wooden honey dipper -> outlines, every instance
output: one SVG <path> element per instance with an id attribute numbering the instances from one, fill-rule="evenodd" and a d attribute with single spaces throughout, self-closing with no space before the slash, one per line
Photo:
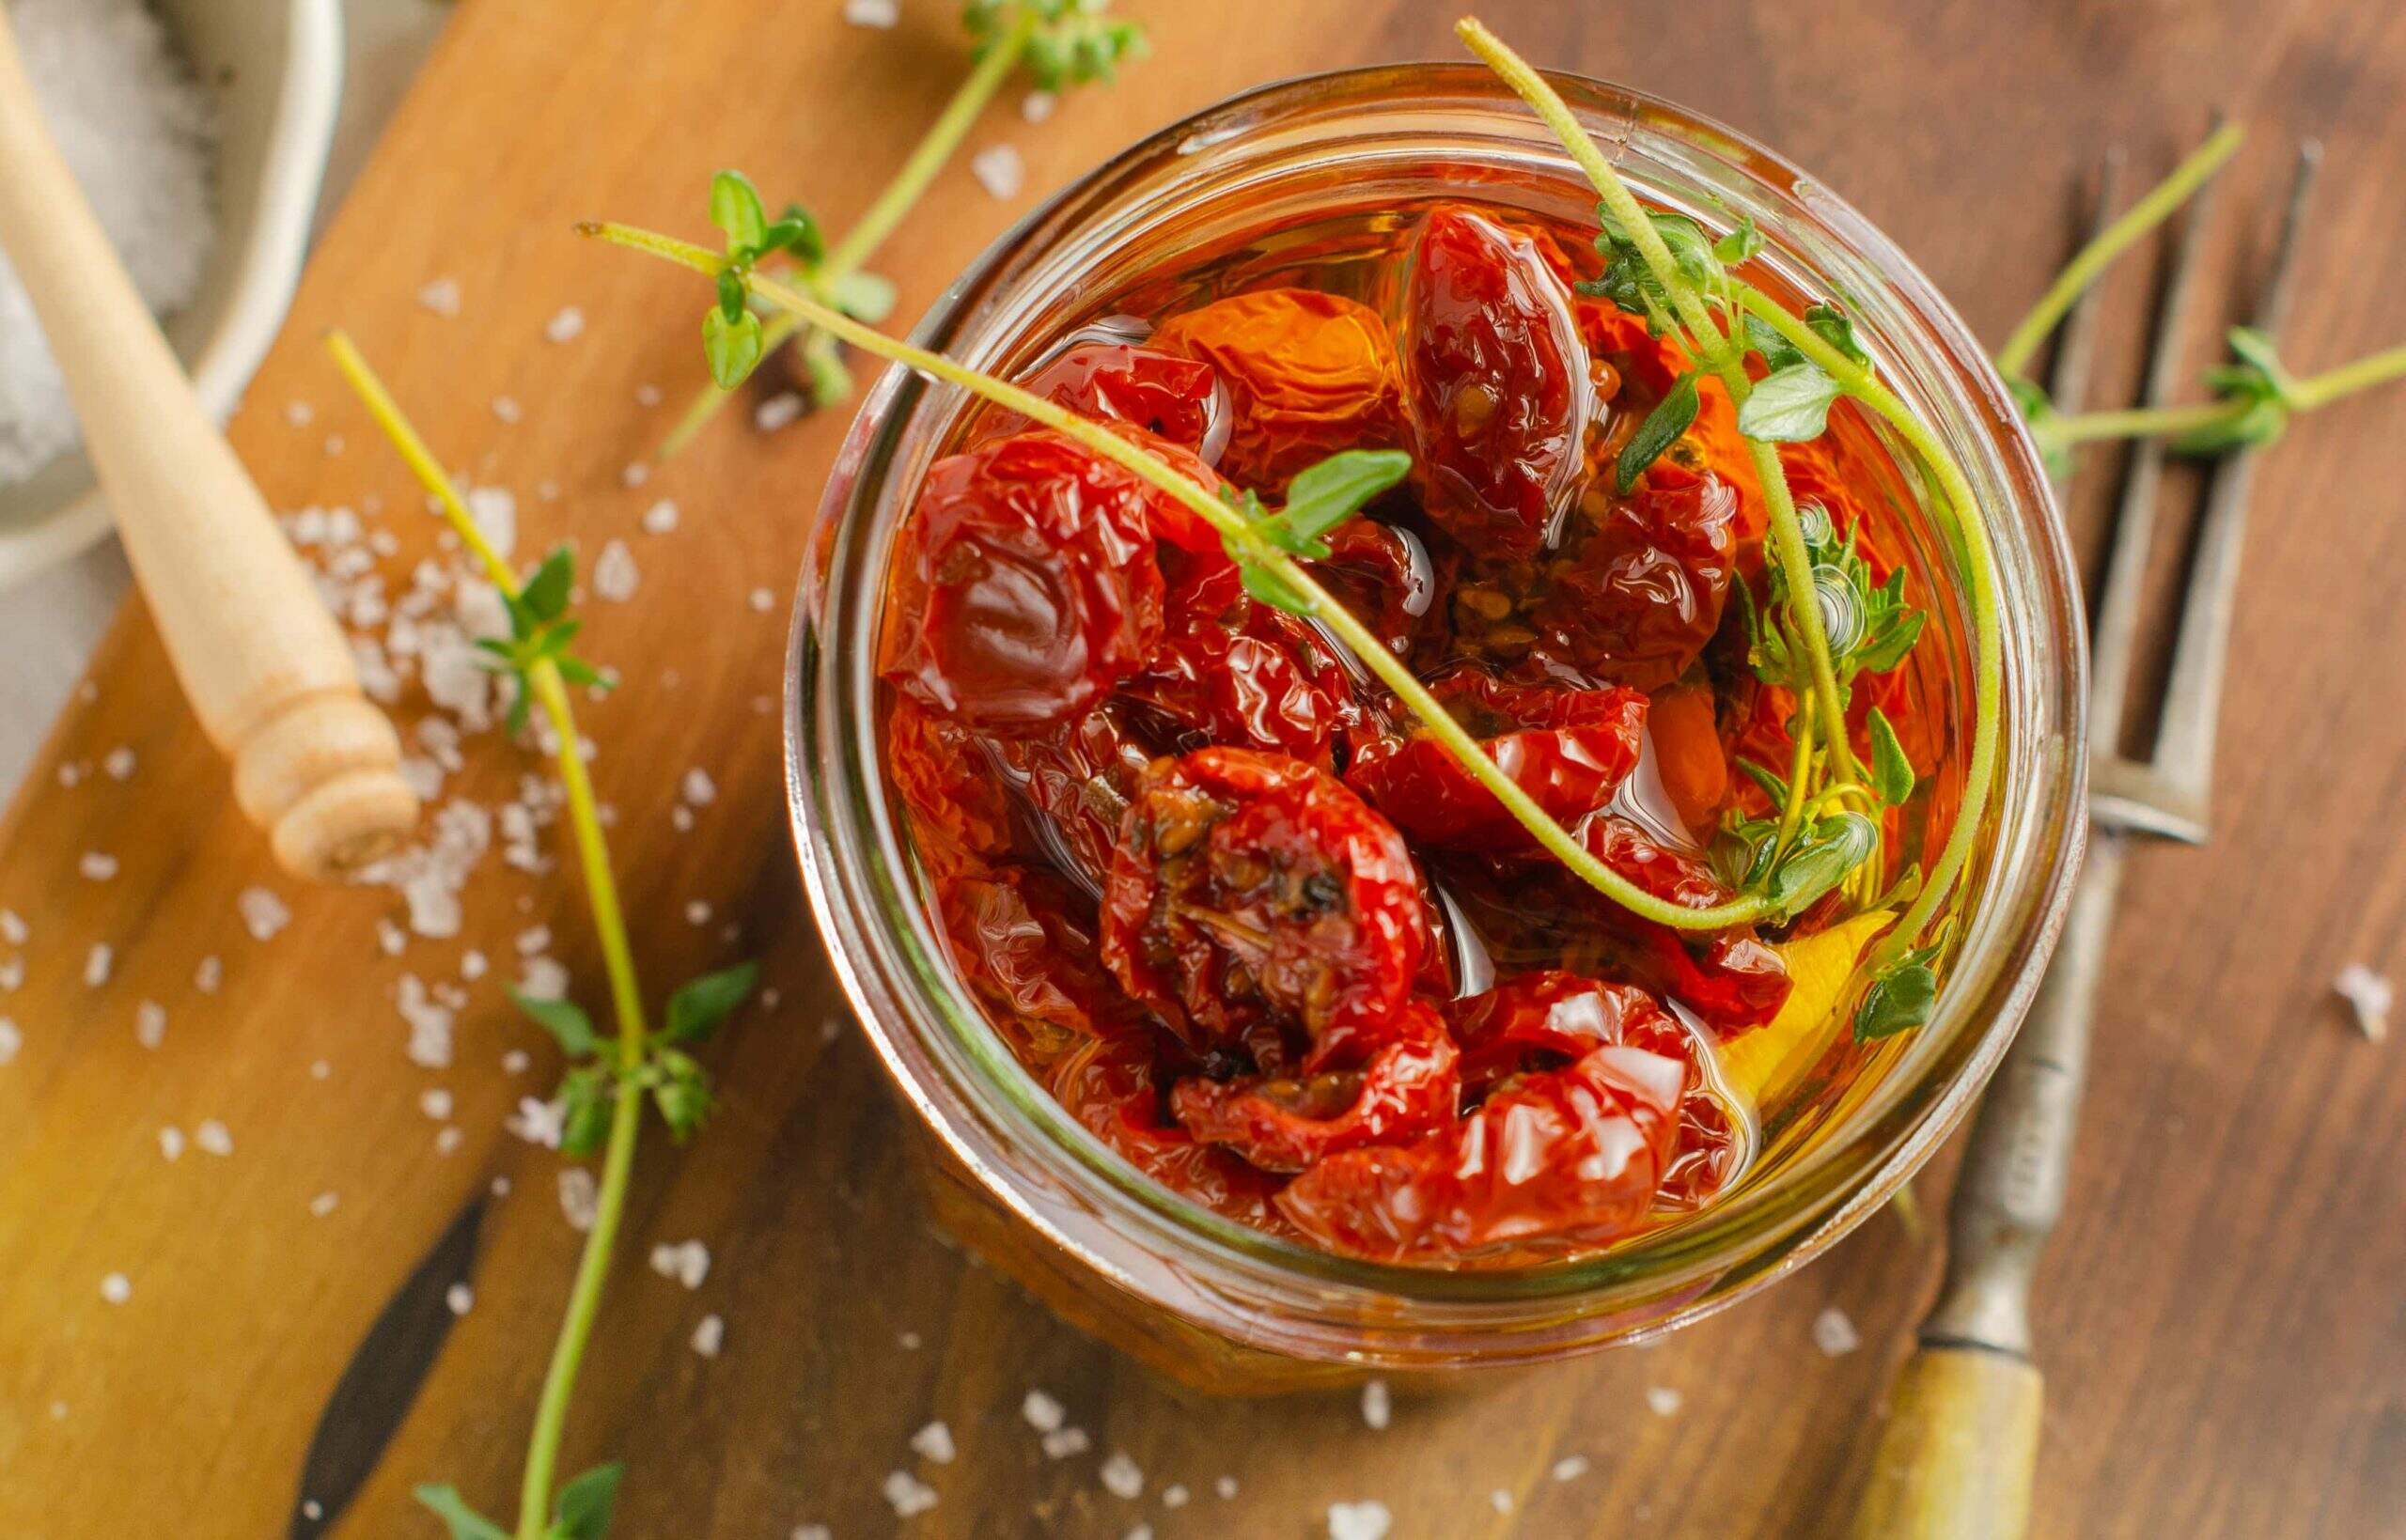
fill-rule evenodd
<path id="1" fill-rule="evenodd" d="M 242 464 L 205 411 L 51 138 L 4 10 L 0 8 L 0 239 L 35 306 L 82 425 L 84 442 L 182 689 L 204 730 L 231 761 L 238 805 L 269 834 L 278 864 L 305 879 L 339 878 L 394 848 L 415 825 L 419 801 L 398 773 L 399 743 L 390 723 L 363 694 L 349 647 Z"/>

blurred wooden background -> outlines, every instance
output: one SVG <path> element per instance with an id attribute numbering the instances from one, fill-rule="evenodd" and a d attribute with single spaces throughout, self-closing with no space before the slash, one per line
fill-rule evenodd
<path id="1" fill-rule="evenodd" d="M 835 0 L 469 0 L 326 241 L 234 436 L 278 506 L 415 501 L 323 362 L 320 330 L 350 327 L 449 460 L 519 493 L 521 543 L 634 541 L 644 580 L 632 603 L 589 606 L 588 649 L 628 682 L 585 714 L 653 987 L 739 952 L 764 956 L 784 999 L 712 1048 L 730 1105 L 690 1152 L 649 1143 L 566 1461 L 629 1459 L 620 1536 L 778 1536 L 815 1521 L 840 1536 L 1319 1534 L 1333 1501 L 1383 1500 L 1399 1536 L 1821 1535 L 1842 1525 L 1882 1387 L 1935 1277 L 1936 1243 L 1883 1216 L 1801 1276 L 1666 1345 L 1398 1404 L 1382 1433 L 1345 1396 L 1239 1406 L 1190 1400 L 1076 1334 L 928 1235 L 900 1172 L 894 1114 L 856 1038 L 819 1030 L 839 1007 L 817 953 L 784 832 L 773 719 L 791 581 L 839 424 L 816 420 L 765 439 L 733 419 L 642 490 L 620 480 L 699 376 L 688 279 L 573 241 L 570 220 L 603 214 L 698 230 L 707 172 L 732 163 L 840 226 L 872 194 L 964 68 L 950 3 L 906 0 L 897 32 L 842 25 Z M 23 1045 L 0 1074 L 0 1534 L 431 1534 L 406 1490 L 437 1478 L 504 1508 L 576 1246 L 553 1196 L 555 1161 L 499 1128 L 553 1065 L 487 978 L 460 1019 L 455 1069 L 410 1066 L 391 995 L 401 972 L 450 975 L 465 944 L 508 968 L 516 931 L 547 921 L 581 986 L 599 978 L 573 885 L 493 869 L 470 886 L 464 938 L 379 954 L 389 894 L 285 892 L 295 920 L 269 942 L 243 934 L 234 897 L 269 875 L 132 603 L 0 830 L 0 902 L 30 923 L 23 989 L 0 999 Z M 2124 905 L 2070 1216 L 2043 1273 L 2037 1327 L 2050 1380 L 2038 1520 L 2046 1535 L 2398 1535 L 2406 1505 L 2406 1081 L 2398 1052 L 2362 1042 L 2327 994 L 2343 962 L 2406 969 L 2406 507 L 2398 397 L 2351 402 L 2299 428 L 2258 482 L 2211 848 L 2141 854 Z M 2114 143 L 2153 175 L 2223 106 L 2254 125 L 2214 244 L 2226 292 L 2265 251 L 2292 140 L 2318 134 L 2331 153 L 2289 355 L 2309 368 L 2406 336 L 2394 255 L 2406 241 L 2406 8 L 2340 4 L 1642 0 L 1611 7 L 1497 0 L 1487 18 L 1539 63 L 1625 80 L 1724 118 L 1815 171 L 1897 237 L 1990 339 L 1999 338 L 2064 255 L 2077 186 Z M 1010 217 L 1133 134 L 1263 78 L 1365 61 L 1452 56 L 1452 8 L 1415 0 L 1131 0 L 1156 34 L 1155 58 L 1031 127 L 1005 101 L 971 143 L 1018 145 L 1029 185 L 999 204 L 957 166 L 881 267 L 920 306 Z M 425 1300 L 347 1397 L 336 1446 L 303 1463 L 336 1383 L 394 1293 L 445 1236 L 476 1302 L 447 1333 Z M 1047 1461 L 1017 1411 L 1031 1386 L 1061 1399 L 1093 1453 Z M 2109 380 L 2133 381 L 2144 261 L 2117 274 Z M 484 739 L 454 789 L 499 800 L 532 761 Z M 649 1247 L 699 1236 L 715 1260 L 695 1293 L 643 1267 Z M 159 1128 L 228 1126 L 234 1153 L 161 1159 Z M 889 1470 L 919 1470 L 941 1501 L 906 1523 L 879 1493 Z M 1825 1357 L 1810 1324 L 1834 1305 L 1859 1326 L 1861 1350 Z M 1121 1449 L 1147 1473 L 1141 1501 L 1109 1496 L 1095 1469 Z M 694 765 L 720 789 L 681 835 L 668 813 Z M 961 1446 L 950 1466 L 915 1461 L 905 1441 L 941 1417 Z M 442 1154 L 420 1097 L 450 1091 L 461 1143 Z M 664 494 L 683 507 L 679 535 L 645 540 L 637 517 Z M 545 320 L 573 303 L 589 324 L 574 343 L 544 341 Z M 438 276 L 461 285 L 458 319 L 414 301 Z M 136 1046 L 141 1001 L 167 1007 L 164 1045 Z M 432 523 L 410 518 L 395 575 L 430 546 Z M 688 1346 L 705 1313 L 725 1318 L 720 1358 Z M 117 744 L 138 754 L 128 781 L 87 771 Z M 191 987 L 204 954 L 226 959 L 221 993 Z M 107 984 L 83 982 L 93 943 L 115 949 Z M 106 883 L 77 875 L 93 849 L 122 862 Z M 536 1051 L 525 1077 L 497 1068 L 508 1048 Z"/>

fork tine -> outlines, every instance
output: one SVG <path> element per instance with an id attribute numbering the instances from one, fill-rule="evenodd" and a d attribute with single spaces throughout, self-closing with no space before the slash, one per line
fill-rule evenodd
<path id="1" fill-rule="evenodd" d="M 2137 632 L 2143 578 L 2152 545 L 2165 449 L 2162 440 L 2147 439 L 2134 444 L 2130 454 L 2092 644 L 2091 722 L 2096 743 L 2106 746 L 2101 757 L 2113 758 L 2124 716 Z M 2183 221 L 2156 319 L 2144 397 L 2146 406 L 2167 405 L 2181 382 L 2183 325 L 2194 295 L 2200 251 L 2221 182 L 2219 175 L 2197 193 Z"/>
<path id="2" fill-rule="evenodd" d="M 2047 392 L 2057 412 L 2068 414 L 2081 411 L 2086 402 L 2096 346 L 2101 285 L 2093 283 L 2078 297 L 2062 328 L 2051 369 Z M 2102 160 L 2095 189 L 2088 238 L 2093 241 L 2116 217 L 2125 157 L 2118 146 L 2110 148 Z"/>
<path id="3" fill-rule="evenodd" d="M 2248 500 L 2257 457 L 2253 447 L 2241 447 L 2219 463 L 2201 515 L 2195 561 L 2183 599 L 2154 758 L 2157 774 L 2192 807 L 2202 823 L 2211 788 L 2211 766 Z M 2255 326 L 2273 337 L 2284 321 L 2293 289 L 2298 251 L 2320 158 L 2320 146 L 2310 140 L 2302 146 L 2280 237 L 2257 308 Z"/>

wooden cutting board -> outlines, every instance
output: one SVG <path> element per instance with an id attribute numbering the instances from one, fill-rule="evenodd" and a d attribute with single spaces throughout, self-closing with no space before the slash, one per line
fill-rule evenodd
<path id="1" fill-rule="evenodd" d="M 748 1012 L 711 1051 L 728 1106 L 689 1152 L 649 1141 L 565 1461 L 629 1460 L 620 1536 L 778 1536 L 813 1520 L 841 1535 L 1315 1535 L 1332 1501 L 1383 1500 L 1400 1536 L 1828 1533 L 1842 1520 L 1880 1390 L 1933 1277 L 1936 1240 L 1883 1217 L 1803 1276 L 1667 1345 L 1398 1403 L 1389 1430 L 1367 1429 L 1350 1395 L 1251 1406 L 1195 1402 L 1074 1333 L 929 1233 L 901 1167 L 896 1118 L 827 979 L 784 834 L 773 718 L 790 587 L 840 423 L 810 420 L 769 437 L 732 418 L 642 489 L 621 481 L 699 378 L 692 279 L 572 239 L 570 221 L 602 214 L 698 232 L 707 174 L 733 163 L 839 224 L 866 202 L 964 68 L 948 0 L 908 0 L 897 32 L 841 25 L 834 0 L 468 0 L 324 244 L 232 434 L 278 507 L 385 502 L 397 586 L 437 529 L 335 379 L 317 340 L 334 323 L 352 331 L 451 464 L 518 493 L 521 550 L 627 539 L 642 571 L 631 601 L 587 605 L 589 650 L 626 684 L 586 712 L 645 972 L 654 989 L 737 954 L 765 957 L 780 1005 Z M 23 1046 L 0 1071 L 0 1535 L 431 1534 L 407 1488 L 442 1478 L 503 1512 L 577 1244 L 555 1202 L 556 1160 L 501 1129 L 518 1097 L 548 1089 L 555 1058 L 499 996 L 519 931 L 545 923 L 582 992 L 599 976 L 573 881 L 484 865 L 461 940 L 379 950 L 389 893 L 295 890 L 238 817 L 137 601 L 123 612 L 0 831 L 0 902 L 27 922 L 23 987 L 0 1000 Z M 2406 1504 L 2406 1073 L 2346 1029 L 2324 991 L 2340 962 L 2405 965 L 2406 844 L 2397 839 L 2406 542 L 2394 397 L 2334 411 L 2267 465 L 2241 620 L 2216 845 L 2139 858 L 2108 993 L 2075 1210 L 2045 1272 L 2039 1326 L 2051 1388 L 2039 1500 L 2041 1533 L 2279 1535 L 2392 1533 Z M 2265 131 L 2226 208 L 2268 210 L 2286 135 L 2323 132 L 2334 154 L 2293 353 L 2309 366 L 2406 334 L 2395 268 L 2406 173 L 2406 11 L 2337 1 L 1931 8 L 1913 0 L 1640 0 L 1607 8 L 1499 0 L 1489 18 L 1541 62 L 1636 81 L 1778 143 L 1894 231 L 1992 337 L 2040 286 L 2065 246 L 2070 187 L 2115 136 L 2157 167 L 2219 101 Z M 1022 147 L 1028 191 L 999 203 L 957 167 L 884 260 L 910 314 L 1033 199 L 1140 132 L 1262 78 L 1370 60 L 1450 55 L 1450 7 L 1419 0 L 1138 1 L 1158 56 L 1036 128 L 1003 104 L 973 141 Z M 468 946 L 489 954 L 444 1072 L 411 1064 L 394 996 L 401 973 L 454 978 Z M 1017 1411 L 1031 1386 L 1063 1401 L 1094 1452 L 1049 1462 Z M 445 793 L 502 800 L 533 761 L 487 737 Z M 694 1291 L 643 1266 L 651 1246 L 696 1237 L 714 1260 Z M 918 1469 L 942 1495 L 933 1512 L 898 1522 L 879 1490 L 894 1469 Z M 232 1150 L 164 1159 L 160 1130 L 222 1122 Z M 292 921 L 261 941 L 237 912 L 248 887 L 279 893 Z M 1825 1357 L 1811 1323 L 1835 1307 L 1860 1328 L 1863 1350 Z M 1108 1496 L 1095 1471 L 1116 1450 L 1146 1472 L 1141 1501 Z M 957 1462 L 914 1462 L 906 1440 L 934 1418 L 952 1427 Z M 683 833 L 670 812 L 695 766 L 719 788 Z M 641 511 L 664 495 L 683 515 L 675 535 L 641 534 Z M 414 298 L 445 276 L 461 293 L 455 319 Z M 715 1361 L 688 1346 L 707 1314 L 726 1323 Z M 2262 251 L 2262 219 L 2220 243 L 2228 258 Z M 143 1002 L 164 1008 L 164 1041 L 136 1041 Z M 545 338 L 566 305 L 588 322 L 572 341 Z M 450 1096 L 448 1153 L 422 1101 Z M 121 863 L 106 881 L 79 873 L 91 850 Z"/>

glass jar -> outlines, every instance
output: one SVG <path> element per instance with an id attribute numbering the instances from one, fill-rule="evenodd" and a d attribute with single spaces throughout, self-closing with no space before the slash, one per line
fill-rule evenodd
<path id="1" fill-rule="evenodd" d="M 883 785 L 875 661 L 889 556 L 914 488 L 971 404 L 963 393 L 890 370 L 867 399 L 829 483 L 793 635 L 786 724 L 789 806 L 804 869 L 833 963 L 922 1138 L 938 1216 L 1075 1322 L 1191 1383 L 1255 1390 L 1340 1375 L 1528 1362 L 1656 1334 L 1721 1308 L 1812 1257 L 1884 1203 L 1963 1115 L 2028 1008 L 2061 916 L 2084 832 L 2084 653 L 2075 583 L 2058 516 L 2022 422 L 1978 344 L 1925 277 L 1867 220 L 1789 165 L 1722 127 L 1617 86 L 1557 76 L 1567 101 L 1646 197 L 1725 228 L 1748 214 L 1766 237 L 1771 286 L 1840 300 L 1884 377 L 1935 428 L 1968 474 L 2000 564 L 2006 680 L 1998 794 L 1968 876 L 1958 946 L 1931 1022 L 1887 1044 L 1835 1100 L 1813 1138 L 1698 1214 L 1580 1260 L 1505 1271 L 1438 1271 L 1363 1263 L 1306 1249 L 1226 1221 L 1157 1187 L 1095 1141 L 1021 1066 L 953 970 Z M 1450 186 L 1559 217 L 1591 209 L 1594 196 L 1553 136 L 1488 71 L 1469 65 L 1386 67 L 1309 77 L 1254 90 L 1161 132 L 1102 165 L 1007 233 L 929 312 L 914 340 L 1004 376 L 1028 366 L 1076 318 L 1136 284 L 1163 254 L 1231 240 L 1303 210 L 1393 208 Z M 1919 564 L 1936 594 L 1923 645 L 1945 660 L 1959 762 L 1970 731 L 1968 613 L 1952 544 L 1918 521 Z"/>

